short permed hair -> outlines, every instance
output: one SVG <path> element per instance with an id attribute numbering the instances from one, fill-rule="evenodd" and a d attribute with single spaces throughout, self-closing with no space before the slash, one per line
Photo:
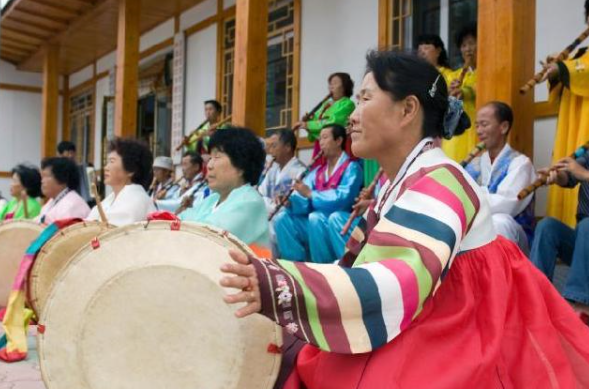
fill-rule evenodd
<path id="1" fill-rule="evenodd" d="M 250 129 L 241 127 L 232 127 L 221 130 L 215 132 L 210 139 L 209 146 L 210 151 L 215 149 L 228 155 L 232 165 L 237 169 L 243 172 L 243 178 L 245 182 L 254 185 L 258 184 L 261 174 L 263 170 L 266 156 L 263 145 L 258 138 Z"/>
<path id="2" fill-rule="evenodd" d="M 153 164 L 153 157 L 151 152 L 145 142 L 139 141 L 134 139 L 122 138 L 116 138 L 109 142 L 108 152 L 115 152 L 121 156 L 123 167 L 128 173 L 132 173 L 131 181 L 142 186 L 147 190 L 152 182 L 153 176 L 152 166 Z"/>
<path id="3" fill-rule="evenodd" d="M 43 160 L 41 164 L 41 170 L 50 169 L 52 174 L 57 182 L 68 187 L 71 190 L 78 190 L 80 183 L 80 177 L 78 168 L 75 162 L 68 158 L 62 157 L 50 157 Z"/>
<path id="4" fill-rule="evenodd" d="M 332 82 L 331 81 L 334 77 L 338 77 L 342 82 L 344 90 L 344 94 L 346 97 L 350 97 L 353 95 L 354 83 L 349 74 L 347 73 L 341 72 L 338 72 L 331 74 L 328 79 L 328 82 Z"/>
<path id="5" fill-rule="evenodd" d="M 17 174 L 23 187 L 24 187 L 26 191 L 28 196 L 34 198 L 41 196 L 41 178 L 39 170 L 35 167 L 22 164 L 20 164 L 12 169 L 11 174 Z"/>

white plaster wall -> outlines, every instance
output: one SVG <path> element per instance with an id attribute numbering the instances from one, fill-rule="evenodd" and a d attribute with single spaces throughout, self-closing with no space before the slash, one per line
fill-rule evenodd
<path id="1" fill-rule="evenodd" d="M 186 44 L 186 62 L 185 111 L 184 133 L 188 133 L 198 126 L 204 119 L 204 108 L 203 103 L 205 100 L 214 99 L 216 95 L 216 42 L 217 36 L 216 29 L 216 25 L 213 25 L 189 37 Z"/>
<path id="2" fill-rule="evenodd" d="M 41 120 L 41 109 L 42 95 L 38 93 L 21 92 L 0 90 L 0 140 L 0 171 L 10 171 L 16 163 L 27 162 L 38 165 L 40 161 L 40 150 L 41 138 L 40 134 Z"/>
<path id="3" fill-rule="evenodd" d="M 180 30 L 182 31 L 210 17 L 215 15 L 217 12 L 217 0 L 206 0 L 202 2 L 182 13 L 180 17 Z"/>
<path id="4" fill-rule="evenodd" d="M 568 0 L 564 1 L 548 0 L 536 0 L 536 71 L 541 71 L 541 66 L 538 61 L 546 59 L 547 55 L 560 52 L 576 38 L 586 27 L 584 20 L 584 0 Z M 535 87 L 535 101 L 547 101 L 547 89 L 546 84 L 542 84 Z M 586 41 L 581 47 L 587 45 Z"/>
<path id="5" fill-rule="evenodd" d="M 82 83 L 91 79 L 93 75 L 93 64 L 90 65 L 85 67 L 77 72 L 71 74 L 69 78 L 69 87 L 70 89 L 82 84 Z"/>
<path id="6" fill-rule="evenodd" d="M 140 51 L 146 50 L 146 49 L 167 39 L 173 37 L 174 33 L 174 18 L 172 18 L 164 22 L 147 32 L 142 35 L 140 39 Z"/>
<path id="7" fill-rule="evenodd" d="M 557 122 L 556 117 L 552 118 L 547 118 L 536 120 L 534 126 L 534 165 L 537 169 L 551 165 L 552 155 Z M 535 210 L 536 216 L 545 216 L 546 212 L 547 198 L 547 190 L 545 187 L 540 189 L 536 193 L 536 205 Z"/>
<path id="8" fill-rule="evenodd" d="M 105 71 L 109 71 L 116 63 L 116 51 L 114 51 L 110 53 L 97 60 L 96 64 L 97 68 L 97 73 L 101 73 Z"/>
<path id="9" fill-rule="evenodd" d="M 16 84 L 21 85 L 41 87 L 42 85 L 42 76 L 40 73 L 26 72 L 18 71 L 15 66 L 7 62 L 0 60 L 0 83 Z"/>

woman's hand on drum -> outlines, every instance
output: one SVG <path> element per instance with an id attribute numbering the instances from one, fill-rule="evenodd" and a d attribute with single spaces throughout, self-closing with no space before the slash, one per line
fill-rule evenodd
<path id="1" fill-rule="evenodd" d="M 224 297 L 224 301 L 229 304 L 234 304 L 247 303 L 245 307 L 239 309 L 234 313 L 237 317 L 242 318 L 261 311 L 261 298 L 258 280 L 254 267 L 246 254 L 240 251 L 234 250 L 229 250 L 230 257 L 237 263 L 231 263 L 225 264 L 221 267 L 221 271 L 233 275 L 222 278 L 220 282 L 221 286 L 233 288 L 242 290 L 240 292 L 232 294 L 228 294 Z"/>

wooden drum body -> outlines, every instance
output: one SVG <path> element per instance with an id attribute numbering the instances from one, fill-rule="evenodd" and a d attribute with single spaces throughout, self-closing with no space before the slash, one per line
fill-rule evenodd
<path id="1" fill-rule="evenodd" d="M 0 307 L 5 307 L 7 303 L 10 293 L 22 259 L 27 249 L 34 240 L 38 237 L 45 227 L 44 225 L 27 220 L 11 220 L 0 223 Z"/>
<path id="2" fill-rule="evenodd" d="M 67 266 L 56 278 L 40 320 L 43 330 L 38 339 L 42 375 L 48 389 L 74 388 L 79 389 L 167 388 L 182 389 L 271 389 L 278 373 L 282 356 L 271 351 L 282 345 L 281 331 L 272 321 L 260 315 L 253 315 L 245 319 L 237 319 L 234 314 L 235 308 L 224 303 L 222 299 L 228 289 L 221 287 L 218 281 L 224 276 L 219 266 L 231 261 L 227 249 L 234 248 L 250 253 L 249 248 L 232 236 L 217 229 L 191 223 L 156 221 L 146 224 L 139 223 L 107 232 L 99 238 L 99 244 L 85 247 L 77 253 Z"/>
<path id="3" fill-rule="evenodd" d="M 45 304 L 51 287 L 56 277 L 68 264 L 76 252 L 89 243 L 96 237 L 113 227 L 97 221 L 84 221 L 70 226 L 61 230 L 44 245 L 38 255 L 30 271 L 28 282 L 28 291 L 29 303 L 39 318 Z"/>

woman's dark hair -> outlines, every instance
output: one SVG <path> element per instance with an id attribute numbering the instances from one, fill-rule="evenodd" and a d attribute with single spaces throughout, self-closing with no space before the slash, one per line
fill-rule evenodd
<path id="1" fill-rule="evenodd" d="M 494 116 L 495 116 L 499 123 L 508 122 L 509 127 L 508 128 L 507 135 L 513 126 L 514 116 L 512 108 L 507 104 L 503 102 L 499 101 L 491 101 L 484 105 L 493 107 L 495 112 Z"/>
<path id="2" fill-rule="evenodd" d="M 460 48 L 463 42 L 466 37 L 471 36 L 475 38 L 476 41 L 477 35 L 477 24 L 473 22 L 466 25 L 460 30 L 456 36 L 456 38 L 455 42 L 457 47 Z"/>
<path id="3" fill-rule="evenodd" d="M 372 51 L 367 54 L 367 73 L 372 73 L 380 89 L 389 94 L 394 101 L 399 101 L 413 94 L 419 101 L 423 110 L 423 137 L 443 137 L 444 120 L 448 106 L 448 91 L 444 78 L 433 65 L 415 55 L 407 54 L 395 51 Z M 454 132 L 455 136 L 463 133 L 468 128 L 463 121 Z"/>
<path id="4" fill-rule="evenodd" d="M 78 190 L 80 183 L 80 177 L 77 165 L 73 160 L 63 157 L 51 157 L 49 158 L 45 158 L 41 163 L 41 170 L 50 169 L 56 181 L 72 190 Z"/>
<path id="5" fill-rule="evenodd" d="M 133 139 L 123 138 L 116 138 L 109 142 L 108 152 L 115 152 L 121 156 L 123 167 L 125 171 L 132 174 L 131 181 L 142 186 L 147 190 L 152 181 L 153 177 L 152 167 L 153 163 L 153 158 L 151 152 L 148 147 L 144 142 Z"/>
<path id="6" fill-rule="evenodd" d="M 436 48 L 441 49 L 438 59 L 438 65 L 445 67 L 450 67 L 446 50 L 444 44 L 442 40 L 438 35 L 432 34 L 424 34 L 417 37 L 417 42 L 416 49 L 421 45 L 431 44 Z"/>
<path id="7" fill-rule="evenodd" d="M 20 164 L 12 169 L 11 174 L 17 174 L 23 187 L 25 188 L 28 196 L 35 198 L 41 196 L 41 177 L 38 169 L 36 167 Z"/>
<path id="8" fill-rule="evenodd" d="M 243 171 L 243 178 L 245 182 L 254 185 L 258 184 L 261 174 L 263 170 L 266 156 L 262 142 L 254 134 L 250 129 L 241 127 L 232 127 L 217 131 L 211 136 L 209 143 L 209 150 L 215 149 L 228 155 L 232 165 L 237 169 Z"/>
<path id="9" fill-rule="evenodd" d="M 335 77 L 339 77 L 342 82 L 344 89 L 344 95 L 348 97 L 350 97 L 353 95 L 354 83 L 349 74 L 347 73 L 341 72 L 338 72 L 331 74 L 328 79 L 328 82 L 332 82 L 330 81 Z"/>
<path id="10" fill-rule="evenodd" d="M 589 0 L 586 0 L 584 5 L 585 11 L 585 22 L 586 20 L 589 16 Z"/>
<path id="11" fill-rule="evenodd" d="M 216 111 L 220 113 L 222 110 L 222 105 L 216 100 L 208 100 L 204 102 L 205 107 L 207 104 L 213 105 L 216 110 Z"/>
<path id="12" fill-rule="evenodd" d="M 346 129 L 342 126 L 338 124 L 328 124 L 322 127 L 322 129 L 329 128 L 331 128 L 332 136 L 335 142 L 339 139 L 343 139 L 342 140 L 341 146 L 342 150 L 345 149 L 345 145 L 346 141 L 347 133 Z"/>

